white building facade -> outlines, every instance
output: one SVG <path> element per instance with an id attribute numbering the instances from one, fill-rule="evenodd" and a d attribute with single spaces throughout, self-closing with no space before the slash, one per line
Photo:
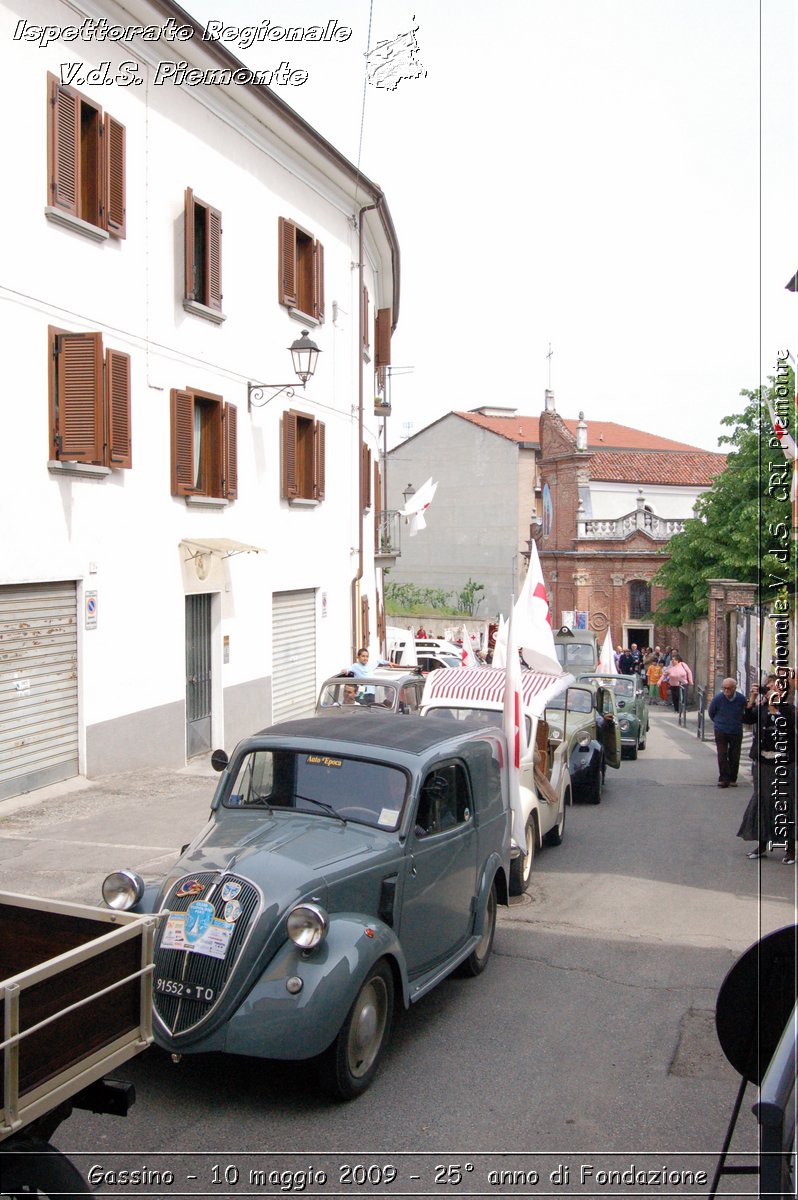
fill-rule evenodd
<path id="1" fill-rule="evenodd" d="M 0 198 L 8 235 L 0 275 L 7 381 L 3 399 L 6 433 L 0 607 L 0 799 L 74 775 L 182 765 L 193 755 L 234 741 L 276 720 L 311 712 L 319 681 L 348 662 L 359 643 L 377 640 L 382 572 L 374 559 L 379 424 L 373 414 L 374 370 L 389 361 L 390 333 L 398 318 L 400 250 L 383 193 L 265 86 L 156 82 L 161 61 L 178 58 L 205 72 L 240 66 L 222 46 L 203 42 L 181 9 L 165 0 L 134 0 L 126 5 L 1 0 L 5 104 L 26 119 L 7 122 L 4 137 L 15 183 Z M 194 31 L 179 44 L 145 38 L 13 40 L 14 30 L 68 29 L 102 17 L 113 27 L 176 25 Z M 306 332 L 320 350 L 316 372 L 302 390 L 287 350 Z M 294 380 L 295 391 L 248 386 Z"/>

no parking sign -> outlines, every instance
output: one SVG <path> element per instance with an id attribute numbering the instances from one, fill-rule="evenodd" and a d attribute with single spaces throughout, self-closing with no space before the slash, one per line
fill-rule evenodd
<path id="1" fill-rule="evenodd" d="M 85 596 L 85 629 L 93 629 L 97 627 L 98 602 L 98 594 L 96 590 L 94 591 L 86 591 Z"/>

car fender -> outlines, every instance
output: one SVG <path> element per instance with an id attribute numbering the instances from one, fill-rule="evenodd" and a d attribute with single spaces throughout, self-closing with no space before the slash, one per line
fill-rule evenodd
<path id="1" fill-rule="evenodd" d="M 508 870 L 498 853 L 493 852 L 486 861 L 483 870 L 476 902 L 475 922 L 473 931 L 476 936 L 481 936 L 487 904 L 487 899 L 491 886 L 496 882 L 498 903 L 509 906 L 509 881 Z"/>
<path id="2" fill-rule="evenodd" d="M 395 932 L 381 921 L 356 913 L 331 915 L 327 935 L 320 947 L 304 953 L 292 941 L 286 941 L 273 957 L 255 985 L 226 1024 L 223 1048 L 226 1052 L 277 1059 L 307 1059 L 323 1053 L 336 1037 L 362 984 L 377 961 L 385 957 L 393 969 L 397 995 L 401 995 L 406 1008 L 410 1002 L 405 957 Z M 288 979 L 300 979 L 303 985 L 298 993 L 291 995 L 286 986 Z M 198 1044 L 193 1050 L 207 1048 Z"/>

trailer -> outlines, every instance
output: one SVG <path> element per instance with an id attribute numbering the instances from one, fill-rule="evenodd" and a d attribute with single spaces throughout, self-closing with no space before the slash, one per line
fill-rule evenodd
<path id="1" fill-rule="evenodd" d="M 0 944 L 3 948 L 0 987 L 0 1049 L 2 1053 L 2 1077 L 0 1081 L 0 1193 L 57 1195 L 66 1192 L 86 1194 L 89 1189 L 74 1165 L 50 1145 L 51 1134 L 75 1107 L 124 1116 L 135 1098 L 132 1085 L 105 1078 L 109 1073 L 146 1048 L 152 1042 L 152 982 L 154 937 L 159 918 L 0 892 Z"/>

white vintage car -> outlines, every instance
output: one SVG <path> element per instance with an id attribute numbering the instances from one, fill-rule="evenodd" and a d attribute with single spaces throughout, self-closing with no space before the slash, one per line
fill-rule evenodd
<path id="1" fill-rule="evenodd" d="M 514 894 L 522 894 L 529 885 L 535 852 L 544 845 L 559 845 L 563 838 L 567 804 L 571 802 L 571 782 L 565 748 L 551 741 L 544 715 L 546 704 L 575 682 L 571 674 L 524 670 L 521 676 L 525 716 L 527 751 L 520 764 L 520 799 L 525 837 L 523 846 L 513 837 L 511 852 L 510 890 Z M 428 676 L 422 697 L 421 714 L 446 714 L 457 719 L 483 714 L 488 725 L 501 724 L 504 704 L 505 670 L 496 668 L 482 667 L 447 671 L 435 671 Z"/>

